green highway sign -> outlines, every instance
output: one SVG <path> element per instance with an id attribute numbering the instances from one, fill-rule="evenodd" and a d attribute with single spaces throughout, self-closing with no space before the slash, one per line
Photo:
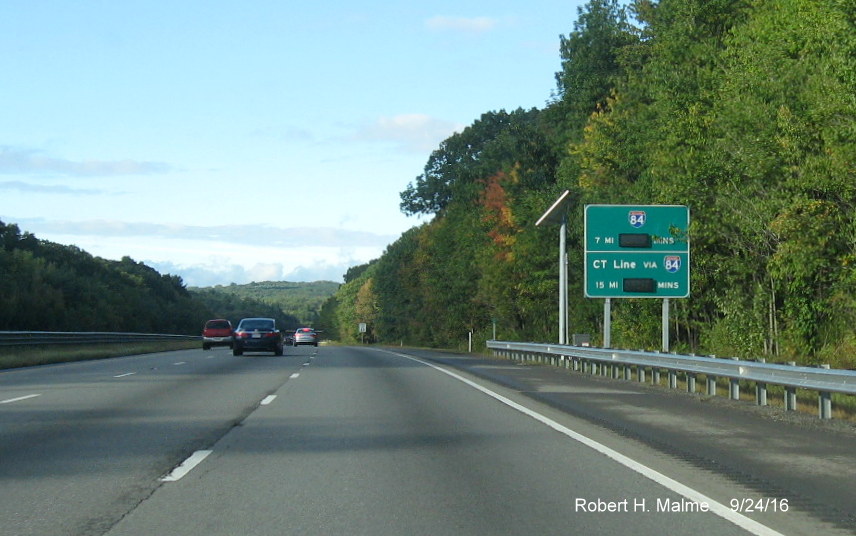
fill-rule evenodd
<path id="1" fill-rule="evenodd" d="M 689 223 L 689 207 L 676 205 L 586 205 L 585 210 L 585 296 L 591 298 L 628 298 L 632 297 L 669 298 L 685 298 L 689 296 L 690 269 L 688 229 Z"/>

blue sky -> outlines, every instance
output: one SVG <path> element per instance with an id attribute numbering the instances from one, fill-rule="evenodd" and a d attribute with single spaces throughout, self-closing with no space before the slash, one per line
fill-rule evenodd
<path id="1" fill-rule="evenodd" d="M 559 39 L 573 30 L 581 0 L 404 2 L 155 0 L 131 1 L 0 0 L 0 218 L 44 239 L 77 246 L 97 256 L 116 259 L 126 255 L 198 286 L 268 280 L 340 280 L 347 268 L 376 258 L 406 230 L 425 221 L 399 212 L 399 193 L 416 177 L 440 142 L 490 110 L 545 107 L 555 87 L 554 73 L 560 69 Z"/>

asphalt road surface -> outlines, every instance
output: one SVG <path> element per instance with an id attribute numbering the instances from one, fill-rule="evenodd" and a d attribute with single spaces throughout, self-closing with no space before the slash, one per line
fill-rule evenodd
<path id="1" fill-rule="evenodd" d="M 854 436 L 847 428 L 777 420 L 767 415 L 642 386 L 505 361 L 419 350 L 323 346 L 288 348 L 283 358 L 259 353 L 234 358 L 227 349 L 195 350 L 0 372 L 0 535 L 107 535 L 454 534 L 658 534 L 854 534 Z"/>

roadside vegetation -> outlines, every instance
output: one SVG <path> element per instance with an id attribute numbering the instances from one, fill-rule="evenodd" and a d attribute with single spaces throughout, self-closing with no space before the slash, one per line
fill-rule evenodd
<path id="1" fill-rule="evenodd" d="M 141 342 L 118 344 L 61 345 L 21 346 L 0 347 L 0 370 L 5 369 L 107 358 L 196 348 L 200 348 L 200 343 L 196 341 L 158 341 L 156 342 Z"/>
<path id="2" fill-rule="evenodd" d="M 429 221 L 404 233 L 379 259 L 350 271 L 338 292 L 323 306 L 320 324 L 341 340 L 465 348 L 470 330 L 478 346 L 494 334 L 508 340 L 556 341 L 557 228 L 535 228 L 534 223 L 565 188 L 573 193 L 569 211 L 570 325 L 573 332 L 591 334 L 596 345 L 602 331 L 602 301 L 583 298 L 583 211 L 586 204 L 679 204 L 691 208 L 691 298 L 672 301 L 671 349 L 683 353 L 711 354 L 856 368 L 856 9 L 851 1 L 835 0 L 634 0 L 626 6 L 614 0 L 591 0 L 561 40 L 554 96 L 543 109 L 487 111 L 468 127 L 444 140 L 428 159 L 423 171 L 401 193 L 401 210 L 407 215 L 421 215 Z M 612 341 L 617 348 L 656 348 L 660 345 L 660 300 L 613 300 Z"/>

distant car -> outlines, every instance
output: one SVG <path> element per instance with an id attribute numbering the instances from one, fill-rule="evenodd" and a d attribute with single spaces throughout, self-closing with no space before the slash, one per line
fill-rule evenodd
<path id="1" fill-rule="evenodd" d="M 318 346 L 318 338 L 317 334 L 313 328 L 304 327 L 296 330 L 294 337 L 293 344 L 295 347 L 301 345 L 311 345 Z"/>
<path id="2" fill-rule="evenodd" d="M 233 330 L 231 322 L 225 319 L 213 319 L 206 322 L 203 328 L 202 339 L 202 346 L 203 350 L 207 350 L 214 346 L 233 346 Z"/>
<path id="3" fill-rule="evenodd" d="M 294 333 L 290 331 L 286 331 L 284 335 L 284 345 L 288 345 L 289 346 L 293 345 L 294 341 Z"/>
<path id="4" fill-rule="evenodd" d="M 269 351 L 278 356 L 283 355 L 283 340 L 282 333 L 277 329 L 273 318 L 245 318 L 240 321 L 238 326 L 235 331 L 233 346 L 233 355 L 238 356 L 242 355 L 246 351 Z"/>

